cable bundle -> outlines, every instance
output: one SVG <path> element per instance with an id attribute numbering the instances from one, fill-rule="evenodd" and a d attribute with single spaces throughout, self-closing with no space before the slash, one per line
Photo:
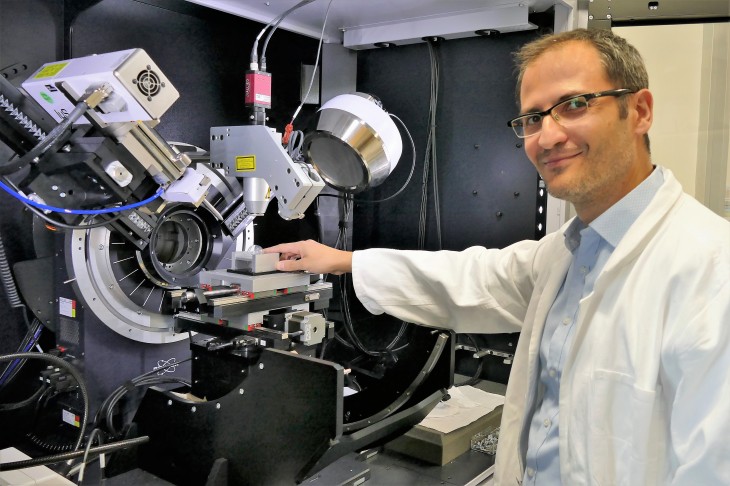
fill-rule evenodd
<path id="1" fill-rule="evenodd" d="M 176 362 L 143 374 L 116 388 L 104 401 L 97 412 L 94 423 L 98 427 L 103 427 L 110 437 L 116 437 L 118 432 L 114 424 L 114 412 L 119 401 L 131 390 L 138 387 L 169 384 L 181 384 L 190 387 L 191 383 L 183 378 L 163 376 L 156 375 L 161 371 L 169 367 L 176 366 L 191 359 L 191 358 L 185 360 Z"/>

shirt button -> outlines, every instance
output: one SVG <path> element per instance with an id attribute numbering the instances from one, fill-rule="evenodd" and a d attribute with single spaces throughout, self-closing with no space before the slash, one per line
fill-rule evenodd
<path id="1" fill-rule="evenodd" d="M 548 371 L 549 376 L 551 377 L 555 377 L 556 375 L 556 370 L 552 368 Z"/>
<path id="2" fill-rule="evenodd" d="M 588 271 L 588 267 L 584 265 L 580 267 L 580 272 L 584 274 L 586 274 Z"/>
<path id="3" fill-rule="evenodd" d="M 535 475 L 535 471 L 533 468 L 529 467 L 526 470 L 527 475 L 531 478 Z"/>
<path id="4" fill-rule="evenodd" d="M 566 325 L 570 324 L 571 320 L 571 319 L 567 317 L 565 318 L 564 318 L 562 322 L 564 324 L 562 325 Z"/>
<path id="5" fill-rule="evenodd" d="M 550 426 L 550 421 L 549 419 L 545 419 L 543 423 L 544 427 L 546 427 L 546 428 Z"/>

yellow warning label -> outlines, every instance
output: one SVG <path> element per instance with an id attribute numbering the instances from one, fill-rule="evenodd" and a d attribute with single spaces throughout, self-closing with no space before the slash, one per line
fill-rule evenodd
<path id="1" fill-rule="evenodd" d="M 68 64 L 68 62 L 64 62 L 60 63 L 50 64 L 43 67 L 34 77 L 34 79 L 47 78 L 54 77 L 64 69 Z"/>
<path id="2" fill-rule="evenodd" d="M 236 160 L 236 171 L 241 172 L 256 171 L 256 166 L 255 155 L 249 155 L 247 156 L 237 156 L 235 160 Z"/>

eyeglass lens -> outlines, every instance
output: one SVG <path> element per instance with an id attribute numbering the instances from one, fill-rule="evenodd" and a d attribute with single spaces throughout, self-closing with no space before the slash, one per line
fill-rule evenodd
<path id="1" fill-rule="evenodd" d="M 569 123 L 582 117 L 587 112 L 588 104 L 588 100 L 582 96 L 568 99 L 552 108 L 550 112 L 554 119 L 560 123 Z M 543 116 L 538 114 L 532 114 L 518 119 L 513 123 L 513 127 L 518 136 L 524 137 L 536 134 L 541 130 Z"/>

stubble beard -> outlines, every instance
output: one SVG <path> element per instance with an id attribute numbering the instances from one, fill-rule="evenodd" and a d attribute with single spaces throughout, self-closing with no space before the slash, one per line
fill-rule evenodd
<path id="1" fill-rule="evenodd" d="M 588 206 L 609 197 L 608 192 L 618 187 L 621 181 L 630 169 L 633 159 L 632 153 L 625 143 L 621 149 L 607 153 L 595 153 L 586 158 L 580 168 L 580 174 L 574 174 L 571 180 L 557 187 L 546 181 L 548 193 L 555 198 L 567 201 L 577 208 Z M 560 171 L 556 176 L 561 177 L 565 171 Z"/>

